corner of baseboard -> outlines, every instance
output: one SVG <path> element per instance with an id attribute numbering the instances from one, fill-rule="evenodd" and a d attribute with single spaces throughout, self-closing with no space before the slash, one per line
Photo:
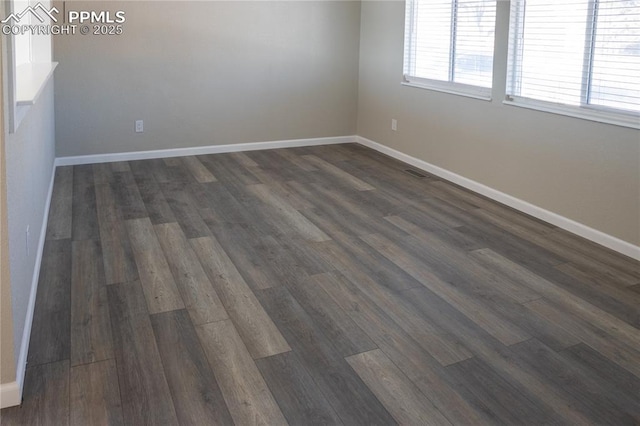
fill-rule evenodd
<path id="1" fill-rule="evenodd" d="M 409 155 L 361 136 L 356 137 L 358 143 L 442 178 L 471 190 L 508 206 L 554 225 L 632 258 L 640 261 L 640 247 L 598 230 L 581 223 L 517 198 L 455 173 Z"/>
<path id="2" fill-rule="evenodd" d="M 20 387 L 17 381 L 12 382 L 0 384 L 0 409 L 16 406 L 21 404 L 21 394 Z"/>

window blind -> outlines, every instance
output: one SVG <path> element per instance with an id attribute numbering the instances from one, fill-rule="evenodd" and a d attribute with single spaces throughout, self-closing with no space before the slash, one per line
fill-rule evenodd
<path id="1" fill-rule="evenodd" d="M 511 5 L 507 100 L 535 100 L 611 113 L 629 114 L 635 116 L 640 110 L 640 0 L 512 0 Z"/>
<path id="2" fill-rule="evenodd" d="M 404 72 L 406 82 L 445 82 L 485 88 L 492 88 L 493 60 L 496 2 L 483 0 L 408 0 L 406 4 Z"/>

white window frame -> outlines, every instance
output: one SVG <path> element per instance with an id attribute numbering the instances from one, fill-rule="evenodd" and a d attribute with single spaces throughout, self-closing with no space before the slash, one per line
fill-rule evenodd
<path id="1" fill-rule="evenodd" d="M 633 128 L 640 129 L 640 113 L 605 106 L 590 104 L 589 100 L 591 88 L 592 71 L 599 4 L 597 0 L 589 0 L 588 20 L 586 24 L 587 37 L 583 59 L 584 66 L 590 70 L 582 77 L 581 102 L 579 106 L 540 100 L 506 93 L 503 104 L 513 106 L 526 108 L 593 121 Z M 516 54 L 523 55 L 517 31 L 509 34 L 510 42 L 509 50 L 507 79 L 511 79 L 511 84 L 515 87 L 521 63 Z M 524 17 L 524 7 L 517 8 L 513 5 L 523 5 L 524 0 L 511 0 L 509 22 L 511 28 L 513 19 L 518 20 L 514 27 L 519 28 Z M 516 46 L 515 53 L 512 49 Z"/>
<path id="2" fill-rule="evenodd" d="M 8 127 L 8 133 L 15 133 L 23 119 L 27 116 L 31 107 L 36 101 L 55 70 L 57 63 L 52 61 L 51 35 L 37 35 L 33 36 L 28 33 L 20 36 L 29 38 L 26 43 L 20 43 L 23 49 L 27 47 L 28 51 L 19 53 L 21 57 L 27 57 L 26 62 L 17 64 L 17 50 L 16 35 L 3 35 L 3 46 L 7 52 L 7 60 L 5 65 L 7 71 Z M 0 11 L 3 18 L 16 11 L 16 0 L 8 0 L 1 6 L 5 9 Z M 46 6 L 51 6 L 52 0 L 23 0 L 18 7 L 22 8 L 24 4 L 30 5 L 41 3 Z"/>
<path id="3" fill-rule="evenodd" d="M 403 65 L 403 76 L 402 85 L 430 90 L 478 99 L 488 101 L 492 100 L 493 81 L 490 87 L 485 87 L 465 84 L 452 81 L 454 77 L 455 67 L 455 45 L 457 25 L 457 7 L 458 0 L 452 0 L 452 7 L 451 30 L 450 35 L 451 51 L 449 57 L 449 81 L 431 79 L 414 76 L 409 73 L 409 69 L 408 62 L 415 61 L 415 56 L 411 52 L 415 51 L 413 44 L 415 40 L 416 17 L 415 10 L 415 4 L 417 0 L 406 0 L 405 5 L 406 9 L 405 14 L 405 19 L 409 20 L 405 24 L 405 35 Z M 493 55 L 495 58 L 495 49 Z"/>

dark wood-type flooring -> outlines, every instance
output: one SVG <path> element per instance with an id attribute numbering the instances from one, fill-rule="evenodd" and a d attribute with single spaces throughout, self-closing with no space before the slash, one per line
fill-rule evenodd
<path id="1" fill-rule="evenodd" d="M 63 167 L 57 169 L 34 317 L 22 406 L 1 411 L 1 425 L 23 424 L 80 425 L 343 424 L 347 425 L 612 424 L 640 424 L 640 263 L 436 178 L 411 175 L 407 165 L 355 144 L 340 145 Z"/>

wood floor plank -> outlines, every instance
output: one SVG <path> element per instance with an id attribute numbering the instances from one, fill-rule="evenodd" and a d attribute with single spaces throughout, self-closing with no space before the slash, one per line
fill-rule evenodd
<path id="1" fill-rule="evenodd" d="M 528 303 L 524 305 L 530 312 L 534 312 L 540 316 L 547 318 L 557 323 L 563 328 L 611 360 L 637 376 L 640 377 L 640 351 L 630 346 L 630 341 L 619 341 L 604 333 L 595 325 L 587 321 L 581 321 L 565 309 L 557 306 L 544 299 L 539 299 Z"/>
<path id="2" fill-rule="evenodd" d="M 176 219 L 163 194 L 154 176 L 153 171 L 149 163 L 145 161 L 135 161 L 131 163 L 131 169 L 135 179 L 141 197 L 144 203 L 150 219 L 153 224 L 176 222 Z"/>
<path id="3" fill-rule="evenodd" d="M 358 197 L 358 194 L 353 195 L 353 192 L 347 192 L 346 190 L 336 191 L 332 185 L 327 185 L 324 183 L 313 183 L 309 186 L 316 197 L 323 197 L 325 204 L 320 208 L 330 212 L 334 215 L 343 215 L 347 213 L 352 217 L 354 222 L 361 224 L 367 230 L 364 234 L 377 233 L 394 238 L 404 233 L 384 220 L 383 217 L 388 214 L 389 210 L 382 208 L 379 212 L 375 212 L 378 207 L 369 202 L 363 201 L 363 197 Z M 357 235 L 364 235 L 361 231 Z"/>
<path id="4" fill-rule="evenodd" d="M 191 246 L 185 237 L 178 223 L 165 224 L 155 225 L 154 229 L 166 258 L 185 305 L 194 324 L 203 324 L 229 318 L 227 313 Z"/>
<path id="5" fill-rule="evenodd" d="M 70 296 L 71 288 L 71 242 L 68 238 L 58 240 L 46 240 L 44 245 L 42 262 L 38 282 L 38 286 L 31 332 L 31 336 L 27 361 L 30 366 L 60 361 L 69 359 L 70 351 L 70 334 L 71 300 Z"/>
<path id="6" fill-rule="evenodd" d="M 110 163 L 98 163 L 92 165 L 93 174 L 94 178 L 94 184 L 97 185 L 110 184 L 114 179 L 113 169 Z"/>
<path id="7" fill-rule="evenodd" d="M 257 365 L 288 422 L 292 425 L 340 425 L 342 422 L 320 391 L 312 378 L 293 351 L 255 360 Z"/>
<path id="8" fill-rule="evenodd" d="M 197 156 L 187 156 L 181 158 L 184 165 L 198 182 L 201 183 L 214 182 L 218 180 L 215 177 L 200 161 Z"/>
<path id="9" fill-rule="evenodd" d="M 197 204 L 193 199 L 188 191 L 186 191 L 187 185 L 172 182 L 172 183 L 159 184 L 161 188 L 166 200 L 174 214 L 176 220 L 180 225 L 188 239 L 211 235 L 210 231 L 202 219 L 198 211 Z"/>
<path id="10" fill-rule="evenodd" d="M 210 211 L 203 213 L 204 219 L 209 226 L 216 238 L 251 289 L 263 289 L 278 285 L 290 279 L 296 279 L 300 276 L 306 276 L 304 271 L 299 268 L 293 261 L 283 264 L 278 263 L 270 264 L 278 254 L 261 248 L 266 244 L 263 237 L 254 236 L 244 226 L 233 223 L 229 224 L 223 224 L 213 223 L 209 215 Z"/>
<path id="11" fill-rule="evenodd" d="M 52 192 L 46 236 L 47 239 L 67 239 L 72 237 L 73 176 L 73 166 L 64 166 L 62 167 L 57 167 L 55 172 L 53 192 Z"/>
<path id="12" fill-rule="evenodd" d="M 257 177 L 262 183 L 269 184 L 274 183 L 283 184 L 288 181 L 295 180 L 302 180 L 307 181 L 313 179 L 314 174 L 303 171 L 291 163 L 285 158 L 271 150 L 250 151 L 246 154 L 256 165 L 248 167 L 253 175 Z"/>
<path id="13" fill-rule="evenodd" d="M 24 392 L 22 405 L 1 410 L 0 421 L 3 426 L 24 425 L 69 425 L 69 364 L 67 360 L 55 362 L 27 368 L 25 375 Z"/>
<path id="14" fill-rule="evenodd" d="M 129 220 L 125 222 L 131 242 L 131 244 L 140 275 L 140 279 L 148 305 L 150 314 L 184 308 L 184 304 L 173 277 L 164 254 L 155 234 L 149 218 Z"/>
<path id="15" fill-rule="evenodd" d="M 248 348 L 249 352 L 255 359 L 292 350 L 264 310 L 234 265 L 218 242 L 213 237 L 204 237 L 190 240 L 192 246 L 197 254 L 204 269 L 213 285 L 227 312 Z"/>
<path id="16" fill-rule="evenodd" d="M 394 291 L 400 291 L 421 285 L 418 281 L 360 240 L 352 237 L 344 237 L 331 241 L 312 244 L 317 256 L 333 266 L 332 270 L 338 270 L 351 277 L 357 277 L 357 280 L 370 281 L 375 275 L 375 281 L 380 284 Z"/>
<path id="17" fill-rule="evenodd" d="M 557 229 L 556 231 L 548 235 L 549 239 L 561 244 L 571 249 L 581 253 L 589 258 L 597 260 L 631 276 L 636 277 L 640 283 L 640 261 L 633 259 L 593 242 L 561 229 Z"/>
<path id="18" fill-rule="evenodd" d="M 259 180 L 245 167 L 229 154 L 223 154 L 219 155 L 203 155 L 198 157 L 201 162 L 215 175 L 218 180 L 225 182 L 236 182 L 241 185 L 249 185 L 259 183 Z"/>
<path id="19" fill-rule="evenodd" d="M 347 357 L 347 361 L 388 410 L 400 424 L 411 425 L 419 424 L 426 425 L 452 425 L 449 421 L 391 361 L 387 357 L 382 351 L 376 349 L 371 351 Z"/>
<path id="20" fill-rule="evenodd" d="M 462 279 L 472 282 L 477 282 L 476 287 L 486 287 L 486 291 L 499 295 L 507 296 L 517 303 L 523 303 L 540 298 L 541 296 L 525 286 L 515 284 L 505 277 L 495 273 L 480 262 L 473 258 L 466 252 L 455 247 L 447 238 L 425 230 L 418 226 L 397 216 L 388 216 L 386 220 L 408 233 L 411 237 L 402 240 L 410 247 L 415 248 L 414 252 L 420 255 L 423 259 L 428 258 L 429 264 L 434 266 L 438 264 L 438 270 L 442 272 L 446 271 L 445 279 Z"/>
<path id="21" fill-rule="evenodd" d="M 318 169 L 312 164 L 307 160 L 296 154 L 293 151 L 285 149 L 281 149 L 273 151 L 284 158 L 288 161 L 304 171 L 309 172 L 317 171 Z"/>
<path id="22" fill-rule="evenodd" d="M 111 359 L 72 367 L 70 373 L 70 424 L 79 426 L 86 425 L 120 425 L 124 424 L 115 360 Z"/>
<path id="23" fill-rule="evenodd" d="M 139 282 L 112 285 L 107 287 L 116 359 L 124 422 L 128 425 L 139 425 L 178 424 L 176 414 L 156 343 L 144 295 Z"/>
<path id="24" fill-rule="evenodd" d="M 281 197 L 267 186 L 262 184 L 248 186 L 249 191 L 264 203 L 277 212 L 279 216 L 284 218 L 289 226 L 294 229 L 302 237 L 310 241 L 326 241 L 331 238 L 318 228 L 299 212 L 292 207 L 285 199 Z"/>
<path id="25" fill-rule="evenodd" d="M 296 285 L 288 286 L 290 293 L 303 308 L 317 326 L 321 328 L 323 333 L 332 343 L 341 356 L 347 356 L 375 349 L 376 345 L 330 297 L 323 289 L 314 282 L 314 276 Z"/>
<path id="26" fill-rule="evenodd" d="M 206 203 L 200 210 L 202 217 L 209 226 L 218 224 L 222 225 L 230 223 L 236 223 L 244 225 L 246 229 L 252 231 L 259 227 L 264 227 L 265 223 L 256 223 L 261 216 L 253 217 L 253 209 L 241 203 L 226 184 L 222 182 L 217 183 L 201 184 L 203 199 L 200 203 Z M 205 216 L 202 211 L 207 211 L 209 214 Z M 271 229 L 269 233 L 271 236 L 274 232 Z M 210 219 L 208 222 L 207 217 Z"/>
<path id="27" fill-rule="evenodd" d="M 634 417 L 638 422 L 640 419 L 640 401 L 636 396 L 640 394 L 640 378 L 629 374 L 629 372 L 608 359 L 589 346 L 582 343 L 566 349 L 559 353 L 574 366 L 581 369 L 585 375 L 591 378 L 602 387 L 602 394 L 606 396 L 623 411 Z"/>
<path id="28" fill-rule="evenodd" d="M 527 341 L 514 346 L 512 350 L 518 357 L 532 366 L 547 380 L 576 401 L 574 407 L 578 407 L 597 423 L 603 424 L 607 423 L 621 425 L 626 424 L 631 425 L 635 424 L 634 418 L 620 410 L 607 396 L 599 383 L 582 374 L 582 372 L 555 352 L 534 339 Z"/>
<path id="29" fill-rule="evenodd" d="M 152 315 L 151 320 L 165 374 L 175 407 L 179 423 L 185 425 L 232 425 L 233 421 L 225 403 L 221 392 L 188 314 L 183 309 L 169 312 Z"/>
<path id="30" fill-rule="evenodd" d="M 529 232 L 534 234 L 551 236 L 557 228 L 550 224 L 505 206 L 488 201 L 483 203 L 483 207 L 472 212 L 473 215 L 485 218 L 490 218 L 490 222 L 494 223 L 506 230 L 515 233 L 522 229 L 526 229 Z"/>
<path id="31" fill-rule="evenodd" d="M 236 160 L 242 167 L 249 168 L 253 168 L 258 167 L 258 164 L 247 154 L 243 152 L 233 152 L 235 153 L 230 153 L 230 156 Z"/>
<path id="32" fill-rule="evenodd" d="M 456 424 L 635 424 L 640 422 L 640 298 L 640 263 L 427 173 L 422 178 L 410 174 L 411 166 L 356 143 L 273 150 L 70 166 L 56 171 L 34 312 L 23 407 L 0 410 L 1 424 L 285 424 L 422 424 L 444 420 Z"/>
<path id="33" fill-rule="evenodd" d="M 546 280 L 517 264 L 506 259 L 490 250 L 481 250 L 476 252 L 476 256 L 481 256 L 484 262 L 497 270 L 501 271 L 539 293 L 546 298 L 557 303 L 565 309 L 610 334 L 612 338 L 616 338 L 628 344 L 640 352 L 640 330 L 630 325 L 575 295 Z"/>
<path id="34" fill-rule="evenodd" d="M 111 183 L 117 206 L 124 220 L 134 219 L 148 217 L 148 213 L 145 205 L 138 188 L 133 175 L 131 172 L 113 172 L 114 177 Z"/>
<path id="35" fill-rule="evenodd" d="M 268 186 L 270 190 L 274 192 L 278 198 L 285 200 L 287 204 L 296 210 L 303 210 L 313 208 L 314 204 L 311 200 L 307 200 L 288 187 L 288 181 L 283 179 L 281 170 L 267 170 L 260 168 L 253 168 L 253 173 L 260 179 L 261 183 Z M 294 178 L 300 178 L 296 176 L 291 176 Z"/>
<path id="36" fill-rule="evenodd" d="M 82 241 L 73 241 L 72 246 L 71 306 L 71 343 L 70 362 L 72 367 L 77 365 L 95 362 L 113 358 L 114 354 L 105 280 L 100 242 L 95 240 L 86 240 Z"/>
<path id="37" fill-rule="evenodd" d="M 467 403 L 447 382 L 439 363 L 428 355 L 419 345 L 378 307 L 365 296 L 354 284 L 347 280 L 341 279 L 341 274 L 327 273 L 317 282 L 331 297 L 371 338 L 376 344 L 401 370 L 438 408 L 441 412 L 446 413 L 453 424 L 484 424 L 490 421 L 484 414 Z"/>
<path id="38" fill-rule="evenodd" d="M 542 403 L 523 386 L 507 377 L 503 377 L 495 370 L 485 362 L 477 358 L 473 358 L 447 367 L 447 372 L 459 392 L 473 405 L 478 407 L 491 416 L 491 424 L 561 424 L 562 420 L 551 410 Z"/>
<path id="39" fill-rule="evenodd" d="M 138 270 L 133 255 L 128 235 L 121 215 L 116 205 L 112 189 L 109 184 L 97 184 L 95 189 L 96 195 L 96 202 L 98 210 L 98 219 L 104 264 L 106 283 L 109 284 L 133 281 L 138 278 Z"/>
<path id="40" fill-rule="evenodd" d="M 72 239 L 75 241 L 99 238 L 99 227 L 98 223 L 94 180 L 92 166 L 90 165 L 81 165 L 73 167 L 73 189 L 72 212 Z"/>
<path id="41" fill-rule="evenodd" d="M 231 321 L 225 320 L 218 322 L 197 326 L 196 330 L 232 417 L 236 424 L 269 425 L 286 425 L 287 422 L 246 347 Z"/>
<path id="42" fill-rule="evenodd" d="M 393 419 L 362 381 L 349 367 L 344 358 L 340 355 L 331 341 L 327 339 L 320 328 L 316 326 L 303 309 L 283 286 L 259 291 L 258 295 L 265 308 L 286 337 L 293 345 L 293 350 L 298 353 L 301 361 L 333 408 L 344 423 L 352 425 L 361 424 L 394 424 Z"/>
<path id="43" fill-rule="evenodd" d="M 314 155 L 304 155 L 303 158 L 310 163 L 341 181 L 346 182 L 357 190 L 364 191 L 376 189 L 374 187 L 359 179 L 353 176 L 336 166 Z"/>
<path id="44" fill-rule="evenodd" d="M 276 238 L 269 236 L 254 236 L 252 232 L 246 230 L 243 226 L 235 224 L 209 224 L 210 228 L 225 251 L 250 287 L 254 289 L 263 289 L 286 284 L 294 284 L 301 281 L 318 268 L 315 262 L 307 262 L 306 250 L 297 246 L 293 241 L 283 236 Z"/>
<path id="45" fill-rule="evenodd" d="M 451 307 L 438 302 L 430 291 L 426 289 L 411 289 L 404 292 L 408 300 L 416 306 L 422 313 L 444 329 L 449 331 L 461 338 L 474 354 L 502 376 L 507 377 L 522 386 L 539 401 L 550 408 L 561 419 L 562 423 L 577 424 L 589 423 L 588 416 L 574 407 L 574 402 L 545 379 L 535 370 L 515 356 L 509 348 L 499 344 L 483 336 L 484 331 L 478 328 L 477 324 L 468 318 L 461 315 Z"/>
<path id="46" fill-rule="evenodd" d="M 458 339 L 417 315 L 412 308 L 399 297 L 373 281 L 351 280 L 374 303 L 382 310 L 423 348 L 443 366 L 459 362 L 474 356 Z M 326 278 L 325 274 L 311 278 L 321 280 Z"/>
<path id="47" fill-rule="evenodd" d="M 335 237 L 336 244 L 343 250 L 334 252 L 334 254 L 340 253 L 340 256 L 344 256 L 342 261 L 335 260 L 335 264 L 341 265 L 345 262 L 344 269 L 351 272 L 357 269 L 364 269 L 369 276 L 375 276 L 376 281 L 381 283 L 391 290 L 397 291 L 401 291 L 411 287 L 420 286 L 419 282 L 405 271 L 367 244 L 359 238 L 343 237 Z"/>
<path id="48" fill-rule="evenodd" d="M 165 161 L 158 159 L 153 159 L 149 160 L 145 160 L 146 165 L 151 169 L 154 177 L 158 184 L 170 183 L 186 185 L 191 182 L 196 182 L 192 175 L 183 167 L 181 162 L 174 162 L 175 166 L 168 166 Z"/>
<path id="49" fill-rule="evenodd" d="M 584 291 L 589 293 L 589 296 L 581 295 L 584 299 L 597 301 L 597 305 L 608 311 L 614 313 L 616 317 L 622 319 L 637 328 L 640 328 L 640 295 L 630 290 L 626 287 L 622 287 L 600 277 L 589 274 L 570 263 L 558 265 L 556 269 L 573 278 L 583 287 Z"/>
<path id="50" fill-rule="evenodd" d="M 337 163 L 341 164 L 355 157 L 351 150 L 345 148 L 345 144 L 333 144 L 331 145 L 318 145 L 306 147 L 306 151 L 311 155 L 314 155 L 330 163 Z"/>
<path id="51" fill-rule="evenodd" d="M 627 286 L 637 284 L 639 280 L 637 271 L 626 271 L 609 265 L 593 257 L 584 254 L 572 246 L 567 245 L 568 242 L 553 237 L 559 232 L 557 231 L 545 234 L 539 234 L 519 225 L 509 221 L 510 225 L 505 227 L 505 220 L 490 214 L 481 214 L 482 217 L 486 223 L 494 224 L 499 227 L 507 228 L 510 233 L 524 240 L 528 241 L 537 247 L 551 254 L 558 259 L 563 259 L 556 264 L 562 264 L 567 262 L 571 262 L 593 275 L 599 275 L 612 281 L 617 283 L 621 286 Z M 494 246 L 494 251 L 497 251 Z"/>
<path id="52" fill-rule="evenodd" d="M 182 157 L 168 157 L 162 159 L 164 163 L 167 167 L 181 167 Z"/>
<path id="53" fill-rule="evenodd" d="M 478 324 L 493 336 L 504 344 L 509 345 L 529 339 L 531 336 L 516 327 L 498 316 L 489 309 L 453 286 L 441 280 L 413 256 L 389 240 L 377 235 L 360 237 L 366 242 L 406 271 L 420 282 L 439 296 Z"/>

